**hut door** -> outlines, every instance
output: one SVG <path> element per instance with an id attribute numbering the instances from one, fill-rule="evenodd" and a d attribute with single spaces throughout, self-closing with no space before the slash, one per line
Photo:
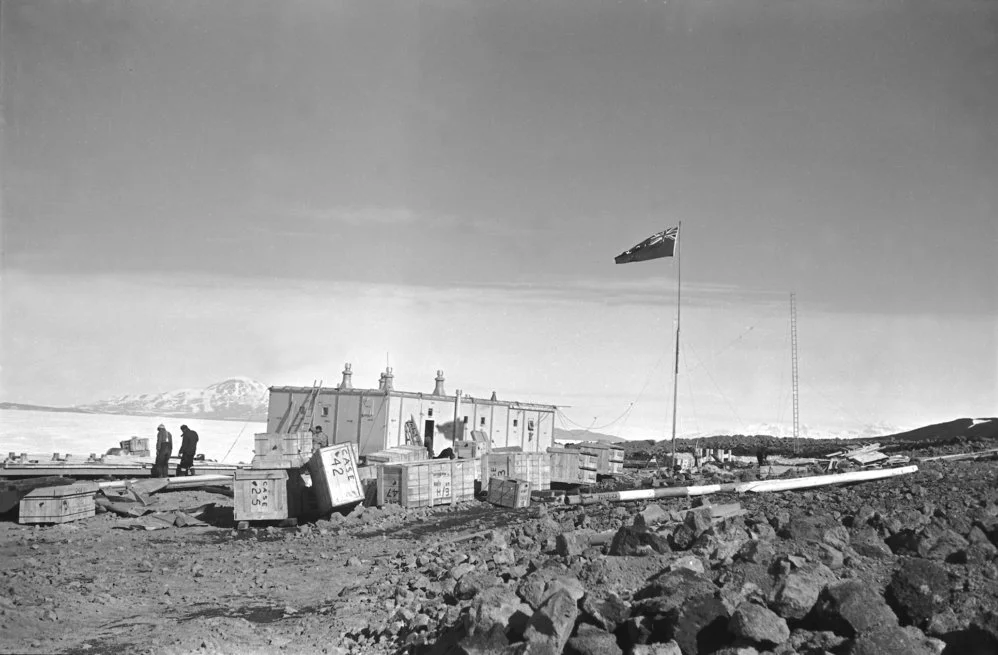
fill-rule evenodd
<path id="1" fill-rule="evenodd" d="M 424 430 L 423 434 L 424 438 L 424 444 L 427 448 L 431 456 L 435 455 L 433 442 L 434 432 L 434 420 L 426 420 L 424 424 Z"/>

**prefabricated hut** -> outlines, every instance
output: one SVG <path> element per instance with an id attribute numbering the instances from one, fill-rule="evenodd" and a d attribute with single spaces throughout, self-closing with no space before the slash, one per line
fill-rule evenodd
<path id="1" fill-rule="evenodd" d="M 362 456 L 388 448 L 407 444 L 406 423 L 412 420 L 422 445 L 427 435 L 432 435 L 432 450 L 435 455 L 454 444 L 454 439 L 464 439 L 474 430 L 488 434 L 491 447 L 520 447 L 525 452 L 545 452 L 553 443 L 555 406 L 496 399 L 495 393 L 488 399 L 472 397 L 457 390 L 453 396 L 445 393 L 443 372 L 438 370 L 433 391 L 428 393 L 396 390 L 393 385 L 393 373 L 390 367 L 383 372 L 377 389 L 361 389 L 353 387 L 351 364 L 346 364 L 340 384 L 333 388 L 323 387 L 316 392 L 310 425 L 321 427 L 330 444 L 353 442 Z M 308 403 L 315 389 L 311 387 L 270 386 L 267 429 L 269 433 L 286 431 L 303 404 Z"/>

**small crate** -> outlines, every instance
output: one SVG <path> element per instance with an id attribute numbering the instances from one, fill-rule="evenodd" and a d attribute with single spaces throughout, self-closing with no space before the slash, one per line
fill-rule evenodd
<path id="1" fill-rule="evenodd" d="M 597 456 L 597 471 L 598 475 L 614 475 L 623 473 L 624 453 L 624 449 L 610 444 L 593 442 L 586 442 L 578 445 L 578 449 L 585 453 Z"/>
<path id="2" fill-rule="evenodd" d="M 591 485 L 597 483 L 597 457 L 592 454 L 585 453 L 579 450 L 560 448 L 549 448 L 548 452 L 551 463 L 551 481 L 565 484 L 580 485 Z"/>
<path id="3" fill-rule="evenodd" d="M 491 477 L 489 481 L 488 492 L 488 502 L 495 505 L 512 508 L 529 507 L 531 500 L 530 482 L 506 478 Z"/>
<path id="4" fill-rule="evenodd" d="M 486 432 L 478 430 L 471 431 L 471 439 L 467 440 L 459 440 L 454 442 L 453 449 L 456 457 L 462 459 L 475 459 L 491 451 L 491 442 Z"/>
<path id="5" fill-rule="evenodd" d="M 299 516 L 302 508 L 302 498 L 304 486 L 298 472 L 281 469 L 237 469 L 234 476 L 233 487 L 233 505 L 234 519 L 238 521 L 253 521 L 282 520 Z"/>
<path id="6" fill-rule="evenodd" d="M 307 463 L 313 452 L 313 434 L 309 431 L 289 433 L 259 433 L 255 435 L 254 457 L 251 463 L 252 468 L 267 469 L 274 469 L 281 468 L 286 469 L 300 467 Z"/>
<path id="7" fill-rule="evenodd" d="M 510 451 L 498 452 L 494 450 L 482 457 L 481 466 L 481 480 L 483 489 L 488 489 L 488 481 L 493 477 L 518 479 L 529 482 L 532 490 L 545 490 L 550 489 L 552 480 L 550 456 L 546 453 L 529 453 Z"/>
<path id="8" fill-rule="evenodd" d="M 67 485 L 34 489 L 20 500 L 18 521 L 22 524 L 64 523 L 95 516 L 95 494 L 99 486 L 91 481 Z"/>
<path id="9" fill-rule="evenodd" d="M 405 508 L 451 504 L 473 499 L 476 462 L 472 460 L 433 460 L 395 464 L 387 464 L 379 467 L 377 483 L 377 505 L 398 504 Z"/>
<path id="10" fill-rule="evenodd" d="M 356 448 L 351 442 L 319 449 L 314 453 L 308 463 L 310 473 L 320 512 L 327 513 L 340 506 L 361 501 L 364 498 L 356 463 Z"/>

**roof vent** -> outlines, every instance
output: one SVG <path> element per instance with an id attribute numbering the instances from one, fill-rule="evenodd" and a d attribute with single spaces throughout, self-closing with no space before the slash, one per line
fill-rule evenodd
<path id="1" fill-rule="evenodd" d="M 350 363 L 346 363 L 344 369 L 342 373 L 342 381 L 338 389 L 352 389 L 352 366 Z"/>
<path id="2" fill-rule="evenodd" d="M 435 387 L 432 395 L 441 396 L 446 396 L 446 393 L 444 389 L 444 378 L 442 370 L 438 370 L 435 380 Z"/>

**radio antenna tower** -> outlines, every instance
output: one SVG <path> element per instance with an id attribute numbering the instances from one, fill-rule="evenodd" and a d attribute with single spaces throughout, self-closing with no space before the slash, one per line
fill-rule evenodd
<path id="1" fill-rule="evenodd" d="M 796 303 L 795 294 L 791 292 L 790 297 L 790 316 L 792 363 L 792 387 L 793 417 L 793 445 L 795 454 L 799 454 L 799 381 L 798 358 L 797 325 Z"/>

